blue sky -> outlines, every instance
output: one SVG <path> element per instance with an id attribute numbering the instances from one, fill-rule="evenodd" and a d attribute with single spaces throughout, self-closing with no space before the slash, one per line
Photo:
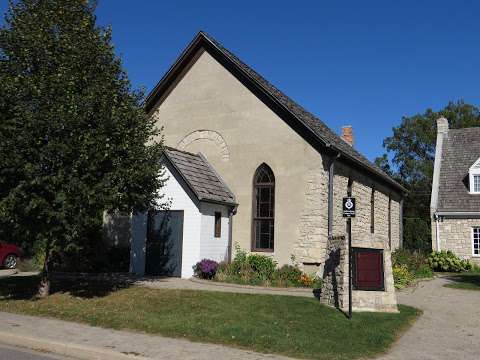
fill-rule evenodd
<path id="1" fill-rule="evenodd" d="M 357 148 L 372 160 L 383 153 L 382 140 L 392 133 L 392 127 L 399 124 L 402 116 L 422 112 L 427 108 L 439 109 L 452 100 L 461 99 L 480 106 L 480 20 L 480 2 L 463 0 L 409 1 L 323 1 L 215 1 L 100 0 L 97 12 L 99 24 L 112 26 L 115 46 L 135 87 L 143 86 L 149 91 L 199 30 L 206 31 L 288 95 L 315 114 L 338 133 L 342 125 L 353 124 Z M 0 11 L 5 12 L 7 0 L 0 0 Z"/>

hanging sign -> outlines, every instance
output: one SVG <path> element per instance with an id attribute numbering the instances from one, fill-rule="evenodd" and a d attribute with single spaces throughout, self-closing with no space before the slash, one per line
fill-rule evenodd
<path id="1" fill-rule="evenodd" d="M 353 197 L 344 197 L 343 200 L 343 217 L 350 218 L 355 217 L 356 209 L 355 202 L 355 198 Z"/>

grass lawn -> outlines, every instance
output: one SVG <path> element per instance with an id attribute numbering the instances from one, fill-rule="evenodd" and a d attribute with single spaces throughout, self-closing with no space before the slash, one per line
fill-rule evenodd
<path id="1" fill-rule="evenodd" d="M 31 300 L 29 291 L 39 279 L 14 277 L 0 280 L 0 296 L 11 296 L 0 300 L 0 311 L 56 318 L 108 328 L 138 331 L 172 337 L 180 337 L 202 342 L 217 343 L 262 352 L 275 353 L 295 357 L 318 359 L 354 359 L 373 356 L 386 351 L 404 330 L 411 325 L 419 314 L 415 308 L 400 306 L 400 314 L 355 313 L 351 322 L 339 311 L 319 304 L 317 300 L 308 298 L 283 296 L 239 294 L 201 291 L 177 290 L 156 290 L 135 286 L 116 286 L 76 282 L 64 287 L 53 286 L 53 294 L 45 300 Z"/>
<path id="2" fill-rule="evenodd" d="M 480 273 L 463 273 L 459 274 L 451 275 L 450 279 L 454 281 L 454 283 L 444 285 L 445 287 L 458 289 L 469 290 L 480 290 Z"/>

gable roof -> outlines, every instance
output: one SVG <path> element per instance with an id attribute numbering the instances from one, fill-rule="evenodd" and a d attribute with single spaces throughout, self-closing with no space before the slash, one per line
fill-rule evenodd
<path id="1" fill-rule="evenodd" d="M 406 193 L 406 189 L 394 180 L 342 139 L 319 119 L 294 101 L 261 76 L 218 42 L 204 32 L 200 31 L 147 97 L 145 103 L 145 109 L 148 113 L 154 108 L 158 101 L 166 92 L 200 49 L 204 49 L 228 70 L 258 97 L 296 130 L 308 141 L 312 141 L 341 155 L 343 159 L 359 167 L 374 176 L 379 178 L 398 191 Z"/>
<path id="2" fill-rule="evenodd" d="M 203 201 L 231 205 L 236 205 L 235 196 L 218 174 L 208 162 L 201 154 L 195 154 L 168 147 L 164 148 L 164 155 L 170 162 L 183 179 L 192 192 L 193 192 L 199 201 Z"/>
<path id="3" fill-rule="evenodd" d="M 439 188 L 437 211 L 466 212 L 480 212 L 480 195 L 469 194 L 469 169 L 477 160 L 480 156 L 480 126 L 474 128 L 450 129 L 445 137 L 442 150 L 440 171 Z"/>

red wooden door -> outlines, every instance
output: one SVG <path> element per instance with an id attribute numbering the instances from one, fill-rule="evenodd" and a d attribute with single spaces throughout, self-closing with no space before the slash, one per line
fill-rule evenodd
<path id="1" fill-rule="evenodd" d="M 354 288 L 357 290 L 384 290 L 383 256 L 382 250 L 370 249 L 357 249 L 359 248 L 353 250 L 353 266 Z"/>

